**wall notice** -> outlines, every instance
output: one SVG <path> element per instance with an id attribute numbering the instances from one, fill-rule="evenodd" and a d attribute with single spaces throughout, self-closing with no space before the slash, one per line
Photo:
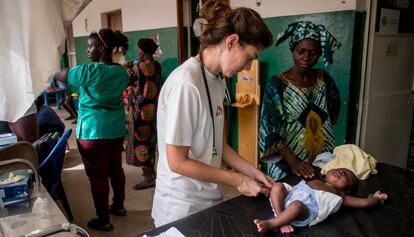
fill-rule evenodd
<path id="1" fill-rule="evenodd" d="M 397 34 L 398 32 L 400 14 L 399 10 L 388 9 L 386 8 L 382 8 L 381 11 L 380 24 L 379 31 L 380 33 L 393 34 Z"/>

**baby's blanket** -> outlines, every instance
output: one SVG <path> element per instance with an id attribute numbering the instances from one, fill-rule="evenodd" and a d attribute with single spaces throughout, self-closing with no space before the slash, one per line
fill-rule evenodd
<path id="1" fill-rule="evenodd" d="M 333 154 L 335 158 L 327 163 L 321 167 L 321 173 L 324 175 L 328 171 L 332 169 L 339 168 L 346 168 L 350 170 L 355 174 L 358 179 L 363 180 L 367 179 L 370 174 L 376 174 L 377 170 L 375 169 L 377 161 L 371 155 L 367 154 L 357 146 L 352 144 L 348 144 L 339 146 L 334 149 Z"/>

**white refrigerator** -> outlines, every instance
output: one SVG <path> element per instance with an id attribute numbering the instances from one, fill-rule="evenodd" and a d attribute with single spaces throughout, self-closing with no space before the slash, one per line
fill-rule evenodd
<path id="1" fill-rule="evenodd" d="M 404 35 L 400 34 L 390 35 L 382 35 L 377 33 L 373 36 L 371 53 L 368 57 L 367 74 L 363 104 L 363 111 L 361 129 L 360 145 L 366 152 L 372 155 L 379 161 L 403 168 L 407 168 L 407 163 L 412 125 L 414 102 L 413 86 L 414 76 L 414 35 Z"/>

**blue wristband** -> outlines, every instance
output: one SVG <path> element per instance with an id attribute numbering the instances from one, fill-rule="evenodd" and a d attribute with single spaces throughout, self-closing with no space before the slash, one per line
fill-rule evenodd
<path id="1" fill-rule="evenodd" d="M 369 198 L 374 198 L 379 200 L 380 201 L 380 205 L 383 205 L 384 204 L 384 200 L 381 199 L 377 197 L 373 194 L 369 194 L 368 197 Z"/>

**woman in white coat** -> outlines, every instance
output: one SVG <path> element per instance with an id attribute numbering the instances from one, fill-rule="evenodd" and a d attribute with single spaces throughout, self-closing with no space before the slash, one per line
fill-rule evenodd
<path id="1" fill-rule="evenodd" d="M 200 49 L 199 54 L 189 59 L 172 72 L 164 84 L 160 94 L 157 115 L 157 123 L 159 158 L 152 214 L 156 226 L 160 226 L 202 210 L 219 203 L 223 198 L 217 184 L 225 184 L 235 187 L 243 194 L 249 196 L 255 196 L 261 193 L 269 194 L 272 182 L 270 178 L 247 162 L 228 145 L 224 138 L 224 113 L 225 85 L 223 77 L 231 77 L 236 73 L 246 69 L 250 69 L 252 62 L 264 49 L 272 44 L 272 35 L 258 13 L 251 9 L 245 8 L 232 9 L 220 1 L 207 1 L 202 7 L 202 16 L 207 22 L 200 37 Z M 222 160 L 236 171 L 220 169 Z"/>

